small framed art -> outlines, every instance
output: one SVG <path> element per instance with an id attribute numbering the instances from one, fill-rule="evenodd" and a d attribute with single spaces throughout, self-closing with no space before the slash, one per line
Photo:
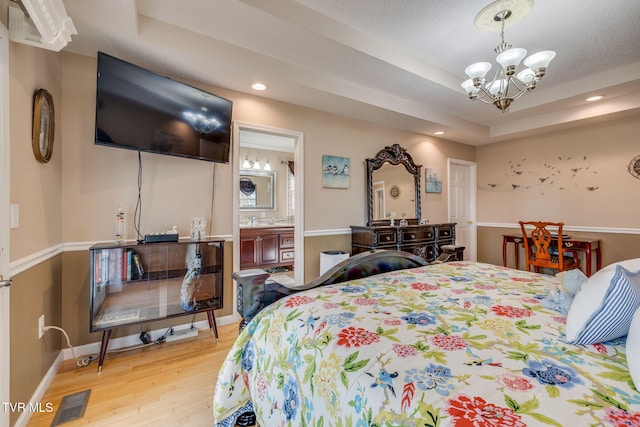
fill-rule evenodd
<path id="1" fill-rule="evenodd" d="M 442 182 L 441 173 L 439 169 L 426 168 L 425 177 L 425 193 L 441 193 L 442 189 Z"/>
<path id="2" fill-rule="evenodd" d="M 350 159 L 346 157 L 342 157 L 329 155 L 323 155 L 322 160 L 322 166 L 323 188 L 339 188 L 344 189 L 349 188 L 350 180 Z"/>

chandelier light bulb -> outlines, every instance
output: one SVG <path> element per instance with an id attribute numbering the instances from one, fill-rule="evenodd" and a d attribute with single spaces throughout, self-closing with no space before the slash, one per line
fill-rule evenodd
<path id="1" fill-rule="evenodd" d="M 532 83 L 535 78 L 535 73 L 530 68 L 526 68 L 518 73 L 515 77 L 523 83 L 526 84 Z"/>
<path id="2" fill-rule="evenodd" d="M 522 60 L 527 54 L 527 50 L 522 48 L 513 48 L 505 51 L 496 56 L 496 61 L 506 70 L 512 67 L 513 72 L 518 66 Z"/>
<path id="3" fill-rule="evenodd" d="M 465 70 L 466 75 L 467 74 L 469 78 L 477 81 L 478 79 L 480 80 L 484 79 L 484 78 L 487 73 L 492 67 L 491 63 L 485 62 L 480 62 L 469 65 Z"/>
<path id="4" fill-rule="evenodd" d="M 530 56 L 524 61 L 524 65 L 528 67 L 537 73 L 541 69 L 546 69 L 553 58 L 555 57 L 556 53 L 553 51 L 541 51 Z"/>
<path id="5" fill-rule="evenodd" d="M 472 93 L 476 93 L 479 89 L 480 88 L 475 87 L 474 83 L 472 79 L 469 79 L 464 81 L 461 85 L 467 93 L 472 94 Z"/>
<path id="6" fill-rule="evenodd" d="M 498 79 L 500 80 L 495 80 L 489 84 L 487 86 L 489 93 L 494 96 L 499 93 L 505 93 L 507 85 L 508 84 L 506 79 Z"/>

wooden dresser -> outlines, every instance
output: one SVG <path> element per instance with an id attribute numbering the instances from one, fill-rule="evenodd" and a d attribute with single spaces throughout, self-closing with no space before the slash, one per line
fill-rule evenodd
<path id="1" fill-rule="evenodd" d="M 443 251 L 442 245 L 455 245 L 455 223 L 433 224 L 411 224 L 404 226 L 377 225 L 373 226 L 351 226 L 352 246 L 352 254 L 381 249 L 391 249 L 409 252 L 419 256 L 429 263 L 436 260 Z"/>

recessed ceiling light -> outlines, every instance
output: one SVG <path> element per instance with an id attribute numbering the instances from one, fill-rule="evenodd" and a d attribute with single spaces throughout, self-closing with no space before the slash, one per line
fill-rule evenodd
<path id="1" fill-rule="evenodd" d="M 266 86 L 264 84 L 260 83 L 254 83 L 252 86 L 253 89 L 255 90 L 262 91 L 266 89 Z"/>
<path id="2" fill-rule="evenodd" d="M 597 96 L 592 96 L 586 99 L 586 101 L 591 102 L 599 100 L 605 97 L 602 95 L 595 95 Z"/>
<path id="3" fill-rule="evenodd" d="M 434 135 L 443 135 L 446 133 L 443 131 L 436 131 L 435 130 Z"/>

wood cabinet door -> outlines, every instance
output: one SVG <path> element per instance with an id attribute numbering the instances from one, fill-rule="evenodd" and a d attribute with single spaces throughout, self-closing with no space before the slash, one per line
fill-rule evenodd
<path id="1" fill-rule="evenodd" d="M 258 241 L 255 235 L 251 237 L 240 238 L 240 268 L 251 267 L 256 267 L 259 263 L 259 250 L 258 252 L 259 239 Z"/>
<path id="2" fill-rule="evenodd" d="M 267 264 L 275 264 L 279 263 L 279 235 L 265 235 L 261 236 L 261 240 L 259 249 L 260 257 L 260 264 L 264 265 Z"/>

